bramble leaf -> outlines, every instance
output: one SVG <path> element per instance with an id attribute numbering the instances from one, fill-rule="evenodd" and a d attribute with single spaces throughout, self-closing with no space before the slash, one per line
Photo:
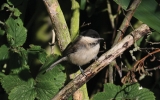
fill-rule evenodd
<path id="1" fill-rule="evenodd" d="M 20 18 L 16 19 L 16 20 L 12 18 L 8 18 L 8 20 L 4 23 L 6 24 L 5 31 L 6 29 L 8 44 L 9 42 L 10 46 L 15 47 L 21 46 L 25 43 L 27 35 L 26 31 L 27 33 L 27 31 L 25 27 L 23 27 L 22 22 Z"/>
<path id="2" fill-rule="evenodd" d="M 66 74 L 63 72 L 64 68 L 63 66 L 59 65 L 57 66 L 50 71 L 49 71 L 45 73 L 39 74 L 36 79 L 37 85 L 36 84 L 37 90 L 37 98 L 41 98 L 43 100 L 51 99 L 59 90 L 60 88 L 64 86 L 64 83 L 66 78 Z"/>
<path id="3" fill-rule="evenodd" d="M 125 85 L 121 87 L 119 86 L 113 85 L 115 84 L 107 83 L 109 84 L 105 84 L 104 87 L 104 91 L 102 92 L 97 93 L 93 98 L 93 100 L 105 100 L 103 99 L 108 100 L 155 100 L 155 97 L 153 93 L 147 89 L 143 88 L 141 89 L 138 83 Z"/>
<path id="4" fill-rule="evenodd" d="M 8 59 L 9 55 L 9 49 L 6 45 L 2 45 L 0 48 L 0 61 Z"/>

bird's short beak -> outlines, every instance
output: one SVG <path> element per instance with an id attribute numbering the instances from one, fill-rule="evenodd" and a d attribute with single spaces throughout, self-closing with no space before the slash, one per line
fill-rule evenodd
<path id="1" fill-rule="evenodd" d="M 98 40 L 105 40 L 102 38 L 98 38 Z"/>

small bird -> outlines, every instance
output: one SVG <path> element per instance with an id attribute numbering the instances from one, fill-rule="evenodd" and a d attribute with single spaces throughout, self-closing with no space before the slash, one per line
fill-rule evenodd
<path id="1" fill-rule="evenodd" d="M 71 62 L 71 63 L 76 65 L 79 66 L 79 68 L 82 74 L 84 73 L 82 68 L 80 67 L 82 66 L 88 63 L 92 60 L 96 58 L 100 48 L 100 41 L 104 39 L 102 38 L 100 38 L 99 34 L 95 31 L 91 29 L 88 29 L 88 30 L 81 32 L 79 36 L 75 39 L 76 40 L 72 42 L 67 46 L 62 55 L 63 55 L 63 57 L 51 65 L 46 71 L 46 72 L 50 70 L 52 70 L 53 67 L 63 61 L 67 61 Z"/>

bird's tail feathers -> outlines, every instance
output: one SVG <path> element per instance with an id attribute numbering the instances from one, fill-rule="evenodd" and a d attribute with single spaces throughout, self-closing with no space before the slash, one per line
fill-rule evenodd
<path id="1" fill-rule="evenodd" d="M 63 57 L 57 61 L 52 64 L 46 71 L 46 72 L 53 69 L 56 65 L 63 61 L 65 61 L 69 58 L 65 56 L 66 57 Z"/>

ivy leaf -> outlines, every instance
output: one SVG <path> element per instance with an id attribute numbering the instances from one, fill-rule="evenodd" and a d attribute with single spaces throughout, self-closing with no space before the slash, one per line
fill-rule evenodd
<path id="1" fill-rule="evenodd" d="M 38 74 L 38 76 L 36 78 L 37 85 L 36 83 L 37 90 L 36 88 L 37 92 L 37 98 L 41 98 L 43 100 L 47 100 L 52 98 L 59 90 L 61 88 L 65 85 L 64 84 L 66 78 L 66 74 L 63 72 L 64 68 L 64 67 L 60 65 L 58 66 L 57 66 L 50 71 L 49 71 L 44 74 L 40 74 L 42 73 Z"/>
<path id="2" fill-rule="evenodd" d="M 27 35 L 26 31 L 27 33 L 27 31 L 25 27 L 23 27 L 22 22 L 20 18 L 17 18 L 15 21 L 14 19 L 10 17 L 11 18 L 7 18 L 9 19 L 5 22 L 6 26 L 5 28 L 7 33 L 7 37 L 8 43 L 11 45 L 9 46 L 16 47 L 21 46 L 25 43 Z"/>

